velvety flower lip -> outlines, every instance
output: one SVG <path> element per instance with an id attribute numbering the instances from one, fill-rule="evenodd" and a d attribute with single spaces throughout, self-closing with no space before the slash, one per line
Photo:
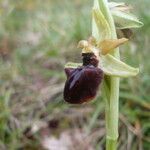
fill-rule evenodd
<path id="1" fill-rule="evenodd" d="M 99 68 L 95 67 L 92 65 L 88 65 L 86 66 L 77 68 L 72 71 L 71 72 L 65 84 L 64 91 L 64 98 L 66 102 L 73 104 L 81 104 L 85 102 L 90 101 L 95 98 L 98 89 L 101 82 L 102 82 L 103 76 L 103 71 Z M 67 68 L 68 71 L 71 68 Z"/>
<path id="2" fill-rule="evenodd" d="M 82 104 L 82 103 L 90 101 L 94 99 L 97 93 L 97 91 L 103 79 L 103 72 L 99 67 L 98 69 L 98 64 L 99 62 L 97 58 L 94 54 L 95 53 L 82 53 L 83 61 L 83 65 L 76 68 L 65 68 L 65 73 L 66 71 L 67 78 L 64 89 L 64 98 L 66 102 L 73 104 Z"/>
<path id="3" fill-rule="evenodd" d="M 67 78 L 69 78 L 71 74 L 75 69 L 73 68 L 65 68 L 65 72 L 67 76 Z"/>

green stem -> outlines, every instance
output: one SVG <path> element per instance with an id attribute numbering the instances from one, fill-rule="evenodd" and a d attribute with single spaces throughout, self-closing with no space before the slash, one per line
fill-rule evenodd
<path id="1" fill-rule="evenodd" d="M 109 77 L 110 79 L 110 84 L 108 85 L 109 90 L 109 94 L 110 95 L 106 96 L 110 98 L 106 100 L 106 134 L 106 150 L 116 150 L 117 148 L 118 130 L 118 125 L 119 103 L 119 78 L 117 77 Z M 99 0 L 100 6 L 101 11 L 102 11 L 106 18 L 110 26 L 111 31 L 112 39 L 116 39 L 117 38 L 115 25 L 114 22 L 114 21 L 108 6 L 108 1 L 106 0 Z M 112 55 L 119 59 L 119 47 L 112 52 Z"/>
<path id="2" fill-rule="evenodd" d="M 106 144 L 106 150 L 116 150 L 117 149 L 116 145 L 117 147 L 117 140 L 113 140 L 107 139 Z"/>

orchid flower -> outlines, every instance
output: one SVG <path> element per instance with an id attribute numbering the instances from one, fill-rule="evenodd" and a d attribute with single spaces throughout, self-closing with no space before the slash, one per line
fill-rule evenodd
<path id="1" fill-rule="evenodd" d="M 82 49 L 83 63 L 76 63 L 70 62 L 65 65 L 65 70 L 67 75 L 67 79 L 64 90 L 64 99 L 68 102 L 74 104 L 80 104 L 88 101 L 94 98 L 97 92 L 99 86 L 103 79 L 103 83 L 104 88 L 103 92 L 105 93 L 106 105 L 106 150 L 116 150 L 117 146 L 118 130 L 119 104 L 119 81 L 120 77 L 129 77 L 137 75 L 139 73 L 139 69 L 130 66 L 120 60 L 119 51 L 119 46 L 127 42 L 129 40 L 126 38 L 122 38 L 118 39 L 117 36 L 116 29 L 128 29 L 141 27 L 144 24 L 141 22 L 133 15 L 130 12 L 131 7 L 124 3 L 108 2 L 108 0 L 94 0 L 94 6 L 92 10 L 92 36 L 87 40 L 83 40 L 79 42 L 78 47 Z"/>

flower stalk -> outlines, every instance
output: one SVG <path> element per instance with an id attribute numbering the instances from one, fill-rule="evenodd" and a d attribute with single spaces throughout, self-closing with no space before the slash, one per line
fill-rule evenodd
<path id="1" fill-rule="evenodd" d="M 110 81 L 110 83 L 111 84 L 107 85 L 110 91 L 108 96 L 108 99 L 106 99 L 105 118 L 106 116 L 106 150 L 116 150 L 117 148 L 118 130 L 118 124 L 119 106 L 119 77 L 115 77 L 111 76 L 112 77 L 108 77 Z M 113 18 L 108 7 L 108 3 L 107 0 L 100 0 L 100 5 L 102 9 L 103 7 L 103 11 L 109 24 L 111 33 L 111 39 L 117 39 L 116 29 L 115 26 Z M 115 48 L 117 49 L 113 50 L 112 55 L 118 59 L 120 58 L 119 49 L 120 48 Z"/>

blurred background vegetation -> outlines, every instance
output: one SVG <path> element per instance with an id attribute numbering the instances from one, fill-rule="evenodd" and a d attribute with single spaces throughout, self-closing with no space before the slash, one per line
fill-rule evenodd
<path id="1" fill-rule="evenodd" d="M 66 78 L 64 72 L 64 64 L 69 61 L 81 62 L 81 51 L 76 48 L 78 41 L 82 39 L 87 39 L 91 34 L 91 14 L 92 0 L 43 0 L 1 0 L 0 3 L 0 150 L 40 150 L 44 149 L 53 150 L 103 150 L 105 145 L 104 105 L 104 100 L 99 94 L 96 100 L 92 103 L 79 106 L 68 105 L 63 100 L 63 87 Z M 150 150 L 150 60 L 149 56 L 150 38 L 150 0 L 135 0 L 137 1 L 123 0 L 133 6 L 133 12 L 139 16 L 140 20 L 144 23 L 144 27 L 137 30 L 133 30 L 134 34 L 129 44 L 121 47 L 121 58 L 130 65 L 137 66 L 140 64 L 140 73 L 137 77 L 121 80 L 120 95 L 120 132 L 118 150 Z"/>

